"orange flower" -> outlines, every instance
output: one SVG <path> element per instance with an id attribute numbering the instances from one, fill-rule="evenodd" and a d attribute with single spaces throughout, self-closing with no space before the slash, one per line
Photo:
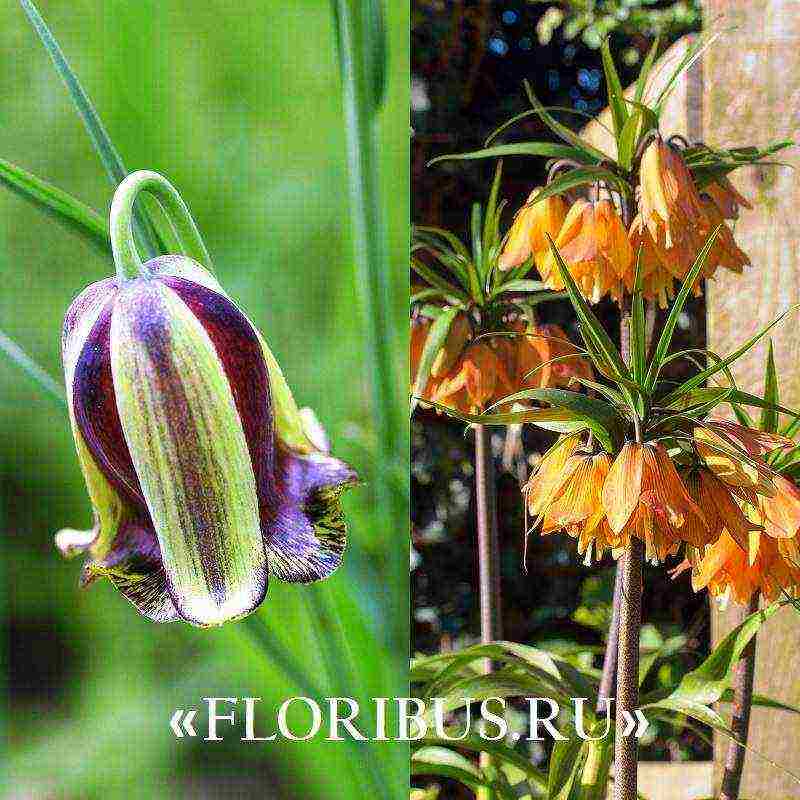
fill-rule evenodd
<path id="1" fill-rule="evenodd" d="M 542 531 L 543 536 L 561 528 L 578 541 L 578 552 L 586 557 L 587 564 L 592 560 L 592 548 L 597 559 L 602 558 L 606 550 L 621 547 L 622 538 L 615 535 L 608 524 L 602 502 L 602 490 L 612 462 L 607 453 L 592 454 L 585 452 L 577 452 L 567 458 L 549 498 L 549 504 L 540 512 L 543 518 Z M 531 492 L 536 493 L 535 483 Z"/>
<path id="2" fill-rule="evenodd" d="M 606 293 L 617 299 L 621 293 L 623 281 L 632 281 L 632 268 L 634 256 L 625 228 L 611 201 L 605 200 L 594 202 L 579 199 L 571 206 L 555 241 L 556 247 L 575 281 L 585 296 L 593 302 L 598 302 Z M 537 266 L 544 281 L 554 290 L 563 290 L 564 286 L 553 254 L 549 251 Z"/>
<path id="3" fill-rule="evenodd" d="M 795 539 L 800 531 L 800 489 L 791 481 L 780 475 L 775 475 L 772 479 L 775 489 L 775 494 L 770 497 L 759 496 L 758 500 L 759 518 L 766 534 L 771 537 L 778 539 Z"/>
<path id="4" fill-rule="evenodd" d="M 696 542 L 705 539 L 707 544 L 717 540 L 725 528 L 735 536 L 737 541 L 746 543 L 751 531 L 760 529 L 760 526 L 751 522 L 742 510 L 730 488 L 710 471 L 702 467 L 690 472 L 685 478 L 686 487 L 690 496 L 702 510 L 708 530 L 698 528 L 689 539 Z M 687 524 L 697 524 L 693 517 Z"/>
<path id="5" fill-rule="evenodd" d="M 516 361 L 515 386 L 518 391 L 527 388 L 544 388 L 551 385 L 552 365 L 548 363 L 553 356 L 551 343 L 546 335 L 542 335 L 541 326 L 517 322 L 511 328 L 521 334 L 513 340 L 516 347 Z"/>
<path id="6" fill-rule="evenodd" d="M 651 559 L 663 560 L 669 555 L 675 554 L 683 540 L 696 547 L 703 547 L 709 540 L 709 529 L 703 513 L 687 492 L 667 452 L 660 443 L 634 443 L 628 442 L 614 461 L 603 489 L 602 499 L 611 530 L 627 542 L 630 536 L 635 536 L 645 542 L 646 556 Z"/>
<path id="7" fill-rule="evenodd" d="M 499 261 L 500 270 L 505 271 L 522 264 L 532 256 L 537 263 L 550 251 L 547 235 L 555 239 L 559 232 L 566 216 L 566 204 L 561 196 L 551 196 L 536 203 L 536 198 L 541 191 L 539 186 L 530 193 L 525 205 L 520 208 L 515 217 L 506 239 L 504 248 Z"/>
<path id="8" fill-rule="evenodd" d="M 778 476 L 759 459 L 776 448 L 791 446 L 791 441 L 785 437 L 752 429 L 727 421 L 712 421 L 696 427 L 693 433 L 695 449 L 707 468 L 729 486 L 742 491 L 742 496 L 755 503 L 754 494 L 771 496 L 775 494 L 774 479 Z"/>
<path id="9" fill-rule="evenodd" d="M 537 327 L 537 332 L 545 338 L 550 352 L 549 359 L 558 358 L 563 359 L 550 364 L 550 380 L 548 385 L 554 388 L 571 386 L 572 377 L 579 377 L 593 379 L 593 372 L 589 361 L 581 355 L 581 351 L 571 342 L 564 331 L 557 324 L 542 324 Z"/>
<path id="10" fill-rule="evenodd" d="M 502 361 L 492 347 L 481 341 L 469 345 L 461 358 L 449 374 L 440 381 L 431 398 L 435 402 L 472 414 L 480 413 L 495 399 L 512 394 L 513 387 Z"/>
<path id="11" fill-rule="evenodd" d="M 641 214 L 636 214 L 629 230 L 629 237 L 634 255 L 634 260 L 641 251 L 640 264 L 643 296 L 649 300 L 657 300 L 661 308 L 666 308 L 670 299 L 674 296 L 675 265 L 670 259 L 677 253 L 677 249 L 668 256 L 663 248 L 657 246 L 648 230 L 644 224 Z M 665 258 L 670 263 L 669 267 L 665 265 Z"/>
<path id="12" fill-rule="evenodd" d="M 579 435 L 561 436 L 558 441 L 543 457 L 522 490 L 526 500 L 526 509 L 534 517 L 537 522 L 544 518 L 545 513 L 563 485 L 565 465 L 581 445 L 581 439 Z"/>
<path id="13" fill-rule="evenodd" d="M 695 230 L 700 223 L 707 223 L 702 203 L 690 172 L 679 153 L 659 137 L 653 140 L 644 151 L 640 165 L 639 210 L 645 225 L 656 243 L 663 239 L 665 249 L 690 247 L 696 251 Z"/>
<path id="14" fill-rule="evenodd" d="M 738 220 L 740 206 L 752 210 L 752 205 L 740 194 L 725 176 L 721 176 L 704 187 L 701 192 L 708 196 L 724 219 Z"/>
<path id="15" fill-rule="evenodd" d="M 412 387 L 415 383 L 419 365 L 426 340 L 430 331 L 431 321 L 423 318 L 423 319 L 411 319 L 410 342 L 410 379 Z"/>
<path id="16" fill-rule="evenodd" d="M 742 546 L 725 530 L 720 538 L 706 549 L 705 554 L 693 566 L 688 562 L 684 562 L 674 571 L 674 575 L 692 567 L 692 587 L 696 592 L 706 587 L 712 596 L 719 597 L 725 602 L 730 598 L 742 605 L 747 604 L 756 591 L 761 591 L 768 601 L 776 600 L 783 592 L 795 595 L 800 584 L 800 572 L 797 555 L 797 540 L 773 540 L 766 536 L 753 535 L 749 546 Z"/>
<path id="17" fill-rule="evenodd" d="M 472 334 L 472 327 L 465 313 L 459 312 L 452 321 L 446 338 L 442 347 L 437 354 L 431 369 L 431 376 L 435 378 L 441 378 L 451 369 L 461 355 Z"/>
<path id="18" fill-rule="evenodd" d="M 750 264 L 749 257 L 737 246 L 732 232 L 725 222 L 716 204 L 711 199 L 703 199 L 702 201 L 708 223 L 707 227 L 701 227 L 701 238 L 707 240 L 716 228 L 720 226 L 718 234 L 710 251 L 702 275 L 707 278 L 712 276 L 718 267 L 726 268 L 738 274 L 742 273 L 745 266 Z"/>

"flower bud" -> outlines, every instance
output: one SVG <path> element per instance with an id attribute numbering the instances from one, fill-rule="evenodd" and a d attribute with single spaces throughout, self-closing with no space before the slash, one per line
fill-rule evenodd
<path id="1" fill-rule="evenodd" d="M 145 617 L 158 622 L 181 619 L 199 626 L 218 625 L 251 613 L 265 598 L 269 573 L 285 581 L 305 583 L 328 577 L 339 565 L 345 545 L 346 527 L 339 503 L 340 492 L 357 480 L 349 466 L 316 448 L 304 429 L 304 422 L 277 363 L 257 330 L 205 269 L 187 256 L 162 256 L 146 263 L 140 277 L 104 279 L 86 288 L 73 303 L 65 318 L 62 348 L 71 421 L 78 454 L 96 519 L 91 532 L 60 531 L 56 543 L 65 555 L 87 552 L 82 583 L 106 576 Z"/>

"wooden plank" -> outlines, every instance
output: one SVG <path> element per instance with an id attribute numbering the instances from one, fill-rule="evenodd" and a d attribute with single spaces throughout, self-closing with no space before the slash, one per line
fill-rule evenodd
<path id="1" fill-rule="evenodd" d="M 639 793 L 648 800 L 697 800 L 711 796 L 712 790 L 714 766 L 712 762 L 640 762 L 638 774 L 639 778 Z"/>
<path id="2" fill-rule="evenodd" d="M 703 135 L 711 145 L 762 144 L 784 138 L 797 140 L 800 135 L 800 4 L 795 0 L 703 0 L 706 19 L 722 18 L 728 32 L 705 54 L 703 66 Z M 780 157 L 795 167 L 762 167 L 740 171 L 733 183 L 754 202 L 754 210 L 745 212 L 736 226 L 736 239 L 754 262 L 743 276 L 722 275 L 710 284 L 707 295 L 709 348 L 726 354 L 800 298 L 800 227 L 796 213 L 800 196 L 800 154 L 796 147 Z M 800 622 L 794 609 L 786 609 L 768 623 L 757 642 L 756 691 L 796 705 L 800 702 Z M 754 710 L 751 725 L 750 746 L 796 773 L 800 773 L 800 719 L 787 714 Z M 773 339 L 784 404 L 800 406 L 800 319 L 793 317 L 776 329 Z M 741 796 L 780 800 L 800 797 L 800 786 L 791 778 L 752 753 L 747 756 Z M 766 344 L 755 349 L 735 366 L 734 372 L 743 389 L 761 392 Z M 718 641 L 731 627 L 737 615 L 732 609 L 712 615 L 714 641 Z M 721 762 L 728 743 L 716 737 L 716 787 L 721 777 Z"/>

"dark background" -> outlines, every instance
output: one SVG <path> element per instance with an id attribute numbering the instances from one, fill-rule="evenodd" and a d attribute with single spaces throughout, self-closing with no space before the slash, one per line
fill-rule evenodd
<path id="1" fill-rule="evenodd" d="M 518 2 L 442 2 L 415 0 L 412 7 L 412 221 L 445 227 L 465 238 L 470 204 L 485 200 L 495 165 L 493 161 L 447 162 L 428 168 L 425 162 L 439 154 L 477 150 L 496 127 L 529 107 L 521 82 L 529 79 L 542 102 L 593 115 L 606 105 L 606 91 L 598 46 L 605 31 L 610 33 L 612 50 L 625 85 L 633 81 L 656 32 L 663 34 L 664 46 L 700 25 L 698 6 L 691 3 L 598 3 L 594 20 L 574 17 L 570 4 Z M 472 440 L 462 424 L 429 412 L 419 412 L 412 423 L 412 553 L 413 651 L 427 654 L 462 647 L 479 639 L 479 632 Z M 530 536 L 526 573 L 522 565 L 523 515 L 520 480 L 554 439 L 527 426 L 523 436 L 525 458 L 507 458 L 505 435 L 496 428 L 492 440 L 497 464 L 504 639 L 559 648 L 572 641 L 601 647 L 607 623 L 614 571 L 611 557 L 592 567 L 582 566 L 573 541 L 564 535 Z M 653 675 L 650 689 L 693 667 L 709 650 L 709 617 L 706 595 L 693 595 L 686 580 L 673 584 L 663 567 L 646 569 L 645 640 L 687 633 L 685 650 Z M 712 757 L 709 745 L 694 732 L 655 724 L 641 754 L 651 760 L 704 760 Z M 501 196 L 511 201 L 505 224 L 533 187 L 544 180 L 544 158 L 505 158 Z M 705 339 L 703 299 L 691 302 L 680 323 L 680 347 L 702 347 Z M 496 143 L 553 138 L 541 123 L 529 117 L 504 133 Z M 537 307 L 545 321 L 559 322 L 578 341 L 570 304 L 558 302 Z M 605 301 L 596 310 L 609 331 L 618 331 L 618 313 Z M 577 130 L 586 118 L 560 111 L 556 117 Z M 626 18 L 607 19 L 623 6 L 634 12 Z M 540 749 L 529 754 L 540 762 L 547 753 Z M 547 36 L 546 23 L 558 20 L 563 19 Z"/>

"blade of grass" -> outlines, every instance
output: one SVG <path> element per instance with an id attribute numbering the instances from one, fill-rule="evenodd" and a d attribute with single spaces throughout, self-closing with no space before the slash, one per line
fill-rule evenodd
<path id="1" fill-rule="evenodd" d="M 60 46 L 38 11 L 32 0 L 20 0 L 21 6 L 63 81 L 75 105 L 95 149 L 113 185 L 117 185 L 126 177 L 128 173 L 103 124 L 88 96 L 68 62 Z M 142 247 L 148 258 L 155 257 L 164 247 L 164 243 L 157 231 L 156 226 L 140 206 L 135 213 L 135 230 L 138 245 Z"/>
<path id="2" fill-rule="evenodd" d="M 376 117 L 379 99 L 374 90 L 376 83 L 375 70 L 383 68 L 375 64 L 374 33 L 380 17 L 379 2 L 363 3 L 358 0 L 331 0 L 335 19 L 342 86 L 354 259 L 364 331 L 372 398 L 371 409 L 376 447 L 372 484 L 375 505 L 383 511 L 384 529 L 374 534 L 395 541 L 399 532 L 408 530 L 407 496 L 394 490 L 391 478 L 395 465 L 407 463 L 409 428 L 400 397 L 400 381 L 396 372 L 392 347 L 395 337 L 389 278 L 392 271 L 387 252 L 380 186 Z M 400 654 L 407 652 L 408 638 L 407 598 L 398 584 L 383 593 L 385 601 L 384 617 L 392 646 L 390 652 Z M 408 549 L 396 541 L 396 546 L 388 546 L 385 574 L 392 577 L 407 575 Z M 384 692 L 402 691 L 391 662 L 382 663 Z M 377 787 L 379 795 L 390 794 L 399 787 Z"/>
<path id="3" fill-rule="evenodd" d="M 91 208 L 62 190 L 4 159 L 0 159 L 0 181 L 9 189 L 58 221 L 69 229 L 82 235 L 104 255 L 109 256 L 111 251 L 107 221 Z"/>

